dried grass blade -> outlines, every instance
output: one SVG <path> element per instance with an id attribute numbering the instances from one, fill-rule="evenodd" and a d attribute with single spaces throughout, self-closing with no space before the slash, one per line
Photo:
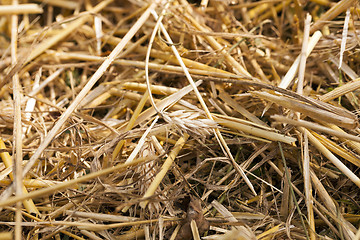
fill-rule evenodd
<path id="1" fill-rule="evenodd" d="M 350 18 L 350 10 L 349 7 L 346 11 L 346 14 L 343 29 L 341 45 L 340 51 L 339 64 L 338 68 L 341 69 L 343 62 L 343 55 L 345 51 L 346 45 L 346 43 L 348 31 L 349 26 L 348 26 Z"/>
<path id="2" fill-rule="evenodd" d="M 181 57 L 182 60 L 187 67 L 191 69 L 205 70 L 210 72 L 225 73 L 225 74 L 228 73 L 227 71 L 213 67 L 207 65 L 190 59 L 183 57 Z M 151 50 L 151 57 L 157 58 L 158 59 L 162 59 L 165 61 L 169 61 L 170 63 L 178 65 L 179 63 L 175 56 L 174 56 L 158 50 Z M 143 52 L 142 48 L 138 48 L 137 51 L 138 52 Z"/>
<path id="3" fill-rule="evenodd" d="M 187 94 L 193 90 L 192 86 L 188 85 L 177 92 L 165 98 L 156 104 L 158 109 L 161 111 L 166 108 L 174 104 Z M 136 119 L 134 123 L 134 127 L 135 126 L 141 123 L 150 118 L 155 114 L 157 113 L 154 108 L 149 108 L 142 112 Z M 126 127 L 125 124 L 118 129 L 119 132 L 124 131 L 125 131 Z M 200 80 L 195 83 L 196 86 L 198 86 L 203 82 Z"/>
<path id="4" fill-rule="evenodd" d="M 327 213 L 328 212 L 324 211 L 322 213 L 318 208 L 326 208 L 323 206 L 319 204 L 321 203 L 317 203 L 318 207 L 317 209 L 317 207 L 314 208 L 315 212 L 317 213 L 319 217 L 329 228 L 334 234 L 340 238 L 343 237 L 343 234 L 340 234 L 340 233 L 334 225 L 327 219 L 323 213 Z"/>
<path id="5" fill-rule="evenodd" d="M 338 59 L 334 56 L 331 53 L 329 56 L 329 60 L 336 66 L 342 70 L 351 80 L 355 80 L 355 79 L 359 78 L 359 75 L 347 64 L 343 61 L 341 65 Z M 335 82 L 339 83 L 339 81 L 336 76 L 335 81 Z"/>
<path id="6" fill-rule="evenodd" d="M 95 225 L 96 230 L 94 228 L 94 231 L 98 231 L 115 228 L 125 227 L 130 226 L 135 226 L 147 224 L 157 223 L 160 220 L 156 219 L 152 219 L 148 220 L 142 220 L 130 222 L 119 223 L 107 224 L 109 225 L 102 224 L 104 225 L 96 224 L 92 224 L 93 226 Z M 163 222 L 170 222 L 180 220 L 177 218 L 168 218 L 163 220 L 165 221 Z M 91 225 L 89 229 L 90 231 L 91 229 Z M 97 226 L 98 225 L 100 226 Z"/>
<path id="7" fill-rule="evenodd" d="M 15 163 L 13 172 L 14 176 L 13 180 L 15 185 L 15 192 L 16 196 L 20 196 L 23 192 L 24 187 L 23 183 L 22 170 L 23 153 L 22 146 L 22 126 L 21 103 L 22 96 L 21 91 L 21 87 L 18 73 L 15 73 L 12 78 L 14 110 L 13 136 L 13 151 Z M 11 17 L 11 52 L 12 66 L 15 66 L 17 61 L 17 56 L 18 26 L 18 16 L 14 14 Z M 22 205 L 20 200 L 16 205 L 15 222 L 16 220 L 15 229 L 15 240 L 21 240 L 22 236 L 22 216 L 21 211 Z M 13 0 L 13 7 L 20 8 L 17 0 Z"/>
<path id="8" fill-rule="evenodd" d="M 78 53 L 53 52 L 51 52 L 54 56 L 64 60 L 74 59 L 75 60 L 89 61 L 100 62 L 106 59 L 103 57 L 89 55 Z M 244 76 L 239 76 L 235 74 L 224 71 L 212 71 L 194 68 L 196 69 L 190 68 L 188 70 L 191 74 L 195 74 L 203 76 L 207 76 L 218 77 L 222 78 L 227 79 L 231 78 L 236 79 L 244 78 Z M 149 63 L 149 69 L 160 71 L 165 71 L 179 73 L 183 73 L 183 68 L 178 66 L 158 64 L 156 63 Z M 123 66 L 136 67 L 144 69 L 146 64 L 142 61 L 126 60 L 118 59 L 114 61 L 114 65 L 115 64 Z"/>
<path id="9" fill-rule="evenodd" d="M 271 228 L 260 234 L 255 237 L 260 240 L 269 239 L 273 239 L 275 235 L 280 229 L 280 227 L 283 225 L 281 224 L 280 224 L 276 226 Z"/>
<path id="10" fill-rule="evenodd" d="M 303 95 L 304 81 L 306 65 L 306 62 L 308 54 L 307 54 L 309 42 L 309 35 L 311 19 L 312 19 L 310 14 L 308 13 L 307 13 L 304 25 L 305 25 L 304 28 L 302 47 L 300 55 L 299 69 L 298 78 L 297 93 L 301 95 Z"/>
<path id="11" fill-rule="evenodd" d="M 177 88 L 164 86 L 158 85 L 152 85 L 150 86 L 152 93 L 162 95 L 170 95 L 175 93 L 179 91 L 179 89 Z M 122 87 L 123 89 L 136 91 L 145 92 L 146 92 L 147 89 L 146 84 L 133 82 L 127 82 L 122 85 Z"/>
<path id="12" fill-rule="evenodd" d="M 105 214 L 90 212 L 74 211 L 70 210 L 66 210 L 65 213 L 66 215 L 70 215 L 74 217 L 88 218 L 95 219 L 103 221 L 116 222 L 131 222 L 139 220 L 139 218 L 126 216 L 119 215 Z"/>
<path id="13" fill-rule="evenodd" d="M 132 162 L 140 151 L 146 140 L 148 135 L 158 120 L 159 118 L 159 116 L 156 116 L 152 123 L 146 130 L 140 139 L 138 143 L 137 143 L 135 148 L 127 159 L 126 162 L 127 163 Z"/>
<path id="14" fill-rule="evenodd" d="M 13 136 L 13 151 L 15 163 L 13 172 L 14 174 L 13 180 L 15 185 L 15 192 L 16 196 L 20 196 L 23 192 L 23 188 L 22 167 L 23 156 L 22 145 L 22 126 L 21 105 L 21 101 L 22 95 L 20 91 L 21 89 L 18 73 L 15 73 L 12 78 L 14 110 Z M 15 66 L 17 61 L 17 50 L 18 32 L 18 16 L 14 14 L 11 17 L 11 54 L 12 66 Z M 15 204 L 16 205 L 15 222 L 16 220 L 15 229 L 15 240 L 21 240 L 22 230 L 22 218 L 21 209 L 22 205 L 20 201 Z M 20 8 L 18 5 L 18 0 L 13 0 L 13 7 Z"/>
<path id="15" fill-rule="evenodd" d="M 60 183 L 60 182 L 61 181 L 40 180 L 42 179 L 25 179 L 24 178 L 23 183 L 26 188 L 42 188 L 47 187 Z M 6 185 L 10 185 L 11 183 L 11 181 L 7 179 L 5 180 L 0 180 L 0 184 Z"/>
<path id="16" fill-rule="evenodd" d="M 279 211 L 280 215 L 283 219 L 286 219 L 287 216 L 289 216 L 289 212 L 294 206 L 292 199 L 290 185 L 289 180 L 288 182 L 285 178 L 284 180 L 283 187 L 282 186 L 283 193 L 281 196 L 281 203 Z M 291 180 L 291 173 L 289 170 L 289 177 Z"/>
<path id="17" fill-rule="evenodd" d="M 359 154 L 360 154 L 360 143 L 357 141 L 350 139 L 344 137 L 344 138 L 339 139 L 344 142 L 349 146 L 355 151 Z M 322 123 L 324 124 L 330 128 L 336 131 L 341 132 L 345 134 L 346 134 L 346 132 L 337 126 L 333 124 Z"/>
<path id="18" fill-rule="evenodd" d="M 175 240 L 178 233 L 181 228 L 181 226 L 179 223 L 173 232 L 170 238 L 170 240 Z"/>
<path id="19" fill-rule="evenodd" d="M 50 219 L 54 219 L 59 216 L 65 214 L 66 211 L 72 208 L 75 204 L 79 203 L 82 199 L 74 199 L 73 201 L 69 202 L 52 212 L 48 215 Z"/>
<path id="20" fill-rule="evenodd" d="M 222 204 L 215 200 L 214 199 L 211 203 L 214 208 L 228 221 L 231 222 L 238 222 L 238 221 L 229 210 L 225 208 Z"/>
<path id="21" fill-rule="evenodd" d="M 45 3 L 49 5 L 50 5 L 63 8 L 70 9 L 75 9 L 79 7 L 79 3 L 77 1 L 65 0 L 36 0 L 34 1 Z"/>

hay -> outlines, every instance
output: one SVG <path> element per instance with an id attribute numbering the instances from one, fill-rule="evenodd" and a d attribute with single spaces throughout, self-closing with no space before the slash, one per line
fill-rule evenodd
<path id="1" fill-rule="evenodd" d="M 0 7 L 1 48 L 0 75 L 0 159 L 0 239 L 7 239 L 221 239 L 360 239 L 359 222 L 360 218 L 359 189 L 360 144 L 358 115 L 359 107 L 358 22 L 360 10 L 356 0 L 333 1 L 325 0 L 301 1 L 194 0 L 152 1 L 137 0 L 75 1 L 65 0 L 3 1 Z"/>

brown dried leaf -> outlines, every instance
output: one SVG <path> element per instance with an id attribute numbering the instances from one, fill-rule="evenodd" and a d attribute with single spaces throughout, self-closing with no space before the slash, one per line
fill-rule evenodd
<path id="1" fill-rule="evenodd" d="M 190 196 L 190 201 L 188 205 L 186 216 L 186 218 L 182 221 L 181 228 L 178 233 L 175 239 L 176 240 L 190 239 L 189 240 L 193 239 L 191 228 L 190 224 L 192 220 L 195 220 L 200 235 L 202 234 L 209 229 L 209 224 L 207 220 L 205 218 L 202 212 L 201 204 L 200 200 L 192 196 Z"/>

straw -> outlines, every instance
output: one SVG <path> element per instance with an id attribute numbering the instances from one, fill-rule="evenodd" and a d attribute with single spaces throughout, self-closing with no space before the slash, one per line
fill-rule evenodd
<path id="1" fill-rule="evenodd" d="M 198 1 L 184 0 L 162 1 L 155 0 L 107 1 L 38 0 L 19 4 L 15 1 L 5 1 L 0 7 L 0 80 L 0 182 L 1 238 L 63 239 L 228 239 L 232 238 L 255 239 L 335 239 L 353 240 L 358 233 L 359 205 L 358 197 L 360 143 L 358 113 L 359 108 L 358 45 L 360 41 L 357 32 L 359 10 L 354 0 L 331 1 L 327 0 Z"/>
<path id="2" fill-rule="evenodd" d="M 35 4 L 17 4 L 15 5 L 1 5 L 0 8 L 0 15 L 10 15 L 15 14 L 13 15 L 24 14 L 38 14 L 43 13 L 43 10 L 39 5 Z"/>

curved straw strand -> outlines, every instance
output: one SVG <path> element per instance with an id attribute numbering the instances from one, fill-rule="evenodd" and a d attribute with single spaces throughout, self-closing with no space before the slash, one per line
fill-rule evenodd
<path id="1" fill-rule="evenodd" d="M 153 43 L 156 35 L 158 31 L 163 18 L 169 5 L 169 1 L 168 1 L 165 6 L 160 16 L 157 20 L 157 22 L 154 28 L 151 36 L 149 42 L 146 54 L 145 63 L 145 76 L 148 93 L 149 93 L 150 101 L 152 105 L 157 113 L 160 113 L 160 111 L 157 107 L 154 100 L 152 95 L 150 82 L 149 77 L 149 60 Z"/>

